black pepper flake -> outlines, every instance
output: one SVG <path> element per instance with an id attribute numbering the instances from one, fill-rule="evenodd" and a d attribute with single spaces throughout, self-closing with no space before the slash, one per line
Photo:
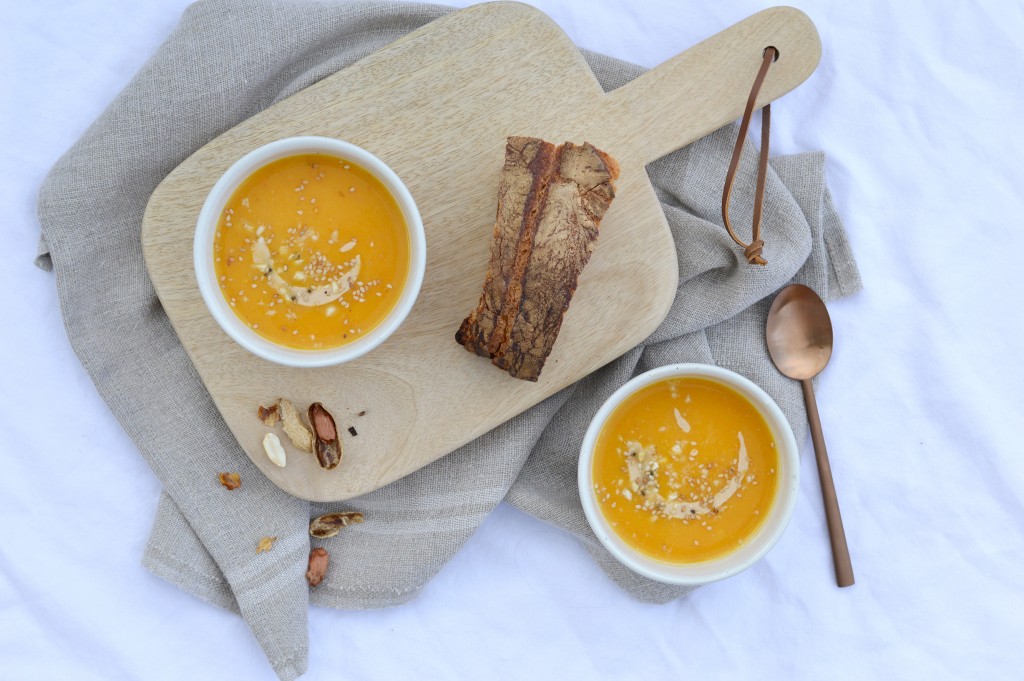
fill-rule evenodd
<path id="1" fill-rule="evenodd" d="M 357 436 L 357 432 L 355 428 L 351 426 L 347 429 L 352 437 Z"/>

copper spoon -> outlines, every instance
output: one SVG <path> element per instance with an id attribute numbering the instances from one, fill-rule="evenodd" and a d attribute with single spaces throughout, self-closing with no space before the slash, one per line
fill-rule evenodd
<path id="1" fill-rule="evenodd" d="M 790 378 L 801 381 L 816 458 L 826 517 L 831 543 L 837 584 L 841 587 L 854 585 L 854 576 L 811 380 L 825 368 L 831 356 L 833 343 L 832 325 L 825 304 L 813 290 L 803 285 L 793 284 L 781 290 L 772 303 L 766 324 L 766 340 L 771 358 L 781 373 Z"/>

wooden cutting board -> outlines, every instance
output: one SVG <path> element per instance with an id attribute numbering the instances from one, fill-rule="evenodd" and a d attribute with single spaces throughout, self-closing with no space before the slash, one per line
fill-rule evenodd
<path id="1" fill-rule="evenodd" d="M 143 221 L 142 242 L 150 275 L 167 314 L 232 433 L 262 472 L 285 491 L 308 500 L 342 500 L 368 492 L 414 471 L 459 447 L 605 364 L 645 339 L 663 320 L 673 300 L 678 278 L 675 244 L 643 166 L 740 117 L 765 47 L 775 45 L 781 52 L 761 91 L 759 105 L 785 94 L 811 75 L 820 57 L 820 41 L 811 20 L 793 8 L 766 10 L 695 46 L 614 92 L 605 95 L 579 51 L 553 21 L 536 9 L 518 3 L 498 2 L 468 8 L 443 17 L 238 125 L 199 150 L 168 175 L 152 195 Z M 417 201 L 426 230 L 428 254 L 424 286 L 412 312 L 397 334 L 355 363 L 324 369 L 295 369 L 275 365 L 247 353 L 220 330 L 201 300 L 191 263 L 194 226 L 205 197 L 219 176 L 236 160 L 259 145 L 293 135 L 320 135 L 344 139 L 372 151 L 400 175 Z M 556 143 L 588 141 L 617 158 L 622 168 L 616 198 L 604 220 L 593 257 L 583 273 L 554 349 L 537 384 L 517 380 L 456 344 L 453 334 L 477 302 L 487 265 L 506 137 L 511 135 L 537 136 Z M 271 465 L 260 444 L 267 429 L 255 416 L 258 403 L 270 403 L 283 395 L 301 408 L 320 400 L 334 413 L 343 436 L 344 460 L 333 472 L 320 469 L 313 456 L 288 448 L 287 468 Z"/>

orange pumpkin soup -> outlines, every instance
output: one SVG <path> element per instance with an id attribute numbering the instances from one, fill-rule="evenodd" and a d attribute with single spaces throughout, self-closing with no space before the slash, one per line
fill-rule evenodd
<path id="1" fill-rule="evenodd" d="M 656 559 L 676 563 L 692 563 L 716 558 L 735 550 L 757 531 L 775 500 L 779 460 L 773 436 L 763 417 L 745 397 L 726 385 L 705 378 L 666 379 L 644 387 L 621 403 L 607 419 L 597 439 L 593 466 L 594 486 L 599 508 L 618 536 L 637 550 Z"/>
<path id="2" fill-rule="evenodd" d="M 401 209 L 387 188 L 367 170 L 345 159 L 323 154 L 304 154 L 279 159 L 257 170 L 238 187 L 225 207 L 218 224 L 214 242 L 215 269 L 221 291 L 237 316 L 257 333 L 275 343 L 298 349 L 330 348 L 345 345 L 369 333 L 395 306 L 408 275 L 410 260 L 410 239 Z"/>

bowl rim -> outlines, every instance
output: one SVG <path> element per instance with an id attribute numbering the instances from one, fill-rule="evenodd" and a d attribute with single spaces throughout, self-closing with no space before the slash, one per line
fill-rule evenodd
<path id="1" fill-rule="evenodd" d="M 713 365 L 694 363 L 676 363 L 652 369 L 631 379 L 608 397 L 591 420 L 582 442 L 577 473 L 580 500 L 588 523 L 602 545 L 622 564 L 638 574 L 666 584 L 696 586 L 728 578 L 748 568 L 764 557 L 782 536 L 792 515 L 798 493 L 800 464 L 798 446 L 788 421 L 778 405 L 762 388 L 738 373 Z M 593 486 L 592 466 L 596 441 L 609 415 L 627 398 L 648 385 L 670 378 L 703 378 L 716 381 L 734 389 L 750 401 L 765 419 L 775 439 L 780 469 L 775 498 L 768 514 L 754 534 L 741 548 L 713 559 L 690 563 L 671 563 L 648 556 L 631 547 L 614 532 L 598 506 Z"/>
<path id="2" fill-rule="evenodd" d="M 310 368 L 338 365 L 359 358 L 377 347 L 395 332 L 411 311 L 419 294 L 425 273 L 426 257 L 425 231 L 417 205 L 406 185 L 392 169 L 373 153 L 352 143 L 336 138 L 306 135 L 282 138 L 257 147 L 236 160 L 218 179 L 207 194 L 197 219 L 193 243 L 193 273 L 204 304 L 218 325 L 235 343 L 258 357 L 284 366 Z M 399 205 L 405 221 L 410 243 L 410 261 L 405 286 L 391 311 L 372 330 L 352 343 L 332 348 L 306 350 L 279 345 L 254 332 L 233 312 L 217 285 L 213 261 L 213 242 L 220 213 L 237 188 L 256 171 L 274 161 L 305 153 L 320 153 L 348 160 L 362 167 L 383 183 Z"/>

